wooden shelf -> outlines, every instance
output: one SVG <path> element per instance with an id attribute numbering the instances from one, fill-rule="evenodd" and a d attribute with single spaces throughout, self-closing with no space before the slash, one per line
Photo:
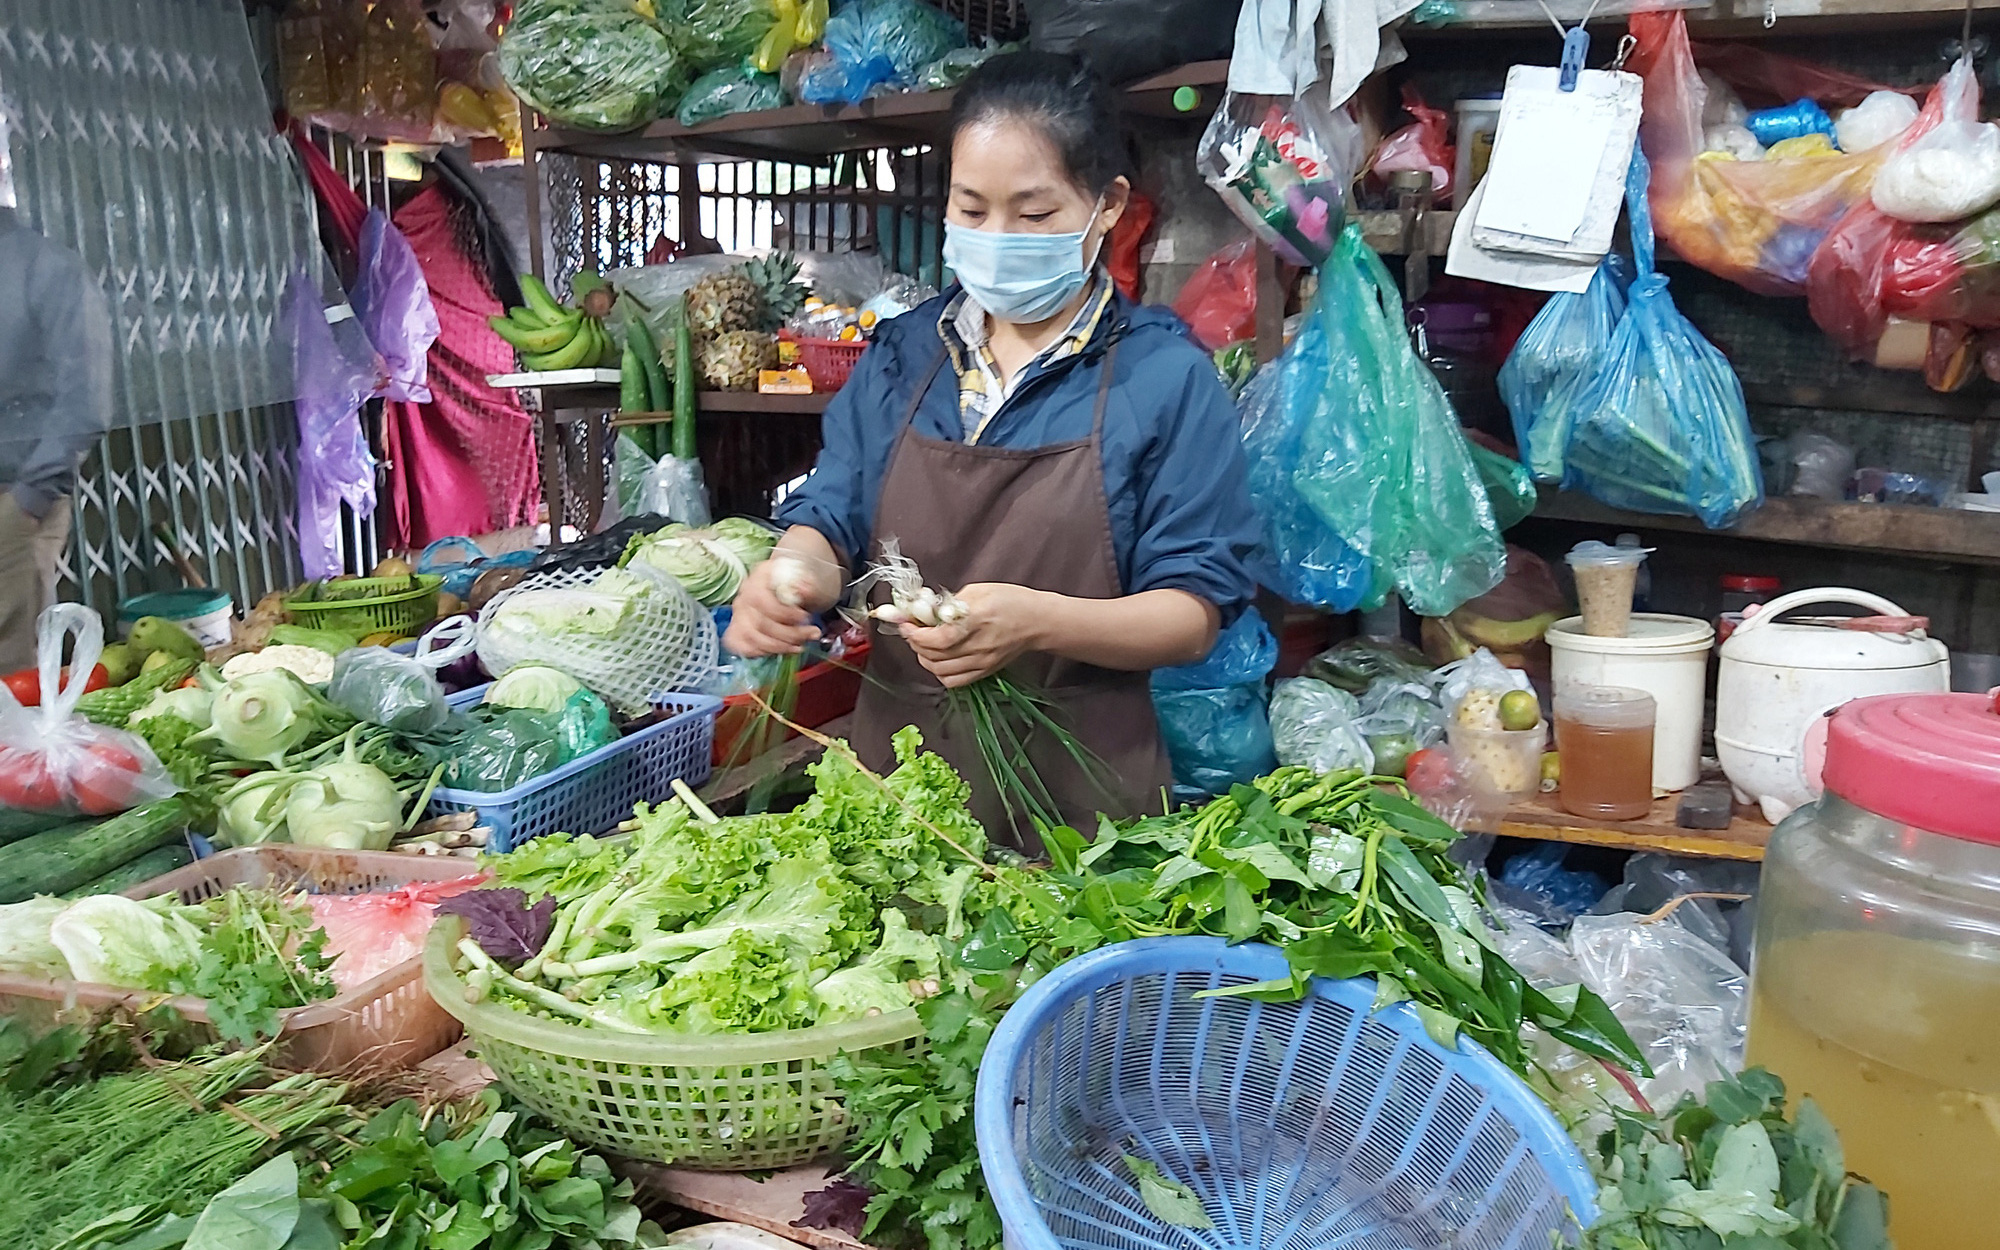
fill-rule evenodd
<path id="1" fill-rule="evenodd" d="M 1677 855 L 1761 862 L 1772 827 L 1758 817 L 1738 814 L 1727 830 L 1695 830 L 1678 827 L 1674 821 L 1679 795 L 1671 795 L 1655 801 L 1653 812 L 1644 820 L 1628 822 L 1602 822 L 1586 820 L 1563 811 L 1552 798 L 1533 800 L 1510 809 L 1494 832 L 1507 836 L 1633 851 L 1649 851 Z"/>
<path id="2" fill-rule="evenodd" d="M 615 410 L 620 403 L 618 370 L 601 368 L 488 376 L 489 385 L 509 389 L 541 391 L 545 410 Z M 697 394 L 697 410 L 702 413 L 745 413 L 779 415 L 815 415 L 824 411 L 833 394 L 790 395 L 743 392 L 704 391 Z"/>
<path id="3" fill-rule="evenodd" d="M 1534 517 L 1599 525 L 1609 528 L 1705 534 L 1815 547 L 1885 552 L 1933 559 L 1956 564 L 2000 565 L 2000 514 L 1955 509 L 1857 503 L 1837 503 L 1805 498 L 1774 498 L 1727 530 L 1710 531 L 1693 517 L 1643 514 L 1613 509 L 1577 493 L 1544 489 Z"/>
<path id="4" fill-rule="evenodd" d="M 1772 27 L 1765 27 L 1765 0 L 1713 0 L 1708 4 L 1685 10 L 1690 32 L 1696 38 L 1736 38 L 1863 33 L 1910 33 L 1924 30 L 1957 31 L 1966 5 L 1945 0 L 1774 0 L 1772 7 L 1778 19 Z M 1419 40 L 1515 31 L 1528 34 L 1548 30 L 1548 18 L 1538 6 L 1524 6 L 1533 13 L 1487 14 L 1476 4 L 1471 17 L 1436 25 L 1407 23 L 1399 30 L 1404 40 Z M 1553 6 L 1556 17 L 1567 25 L 1580 20 L 1591 7 L 1586 1 L 1563 0 Z M 1590 19 L 1593 32 L 1624 28 L 1625 14 L 1599 14 Z M 1972 0 L 1976 11 L 2000 10 L 2000 0 Z"/>
<path id="5" fill-rule="evenodd" d="M 729 115 L 692 128 L 667 119 L 621 134 L 601 134 L 557 127 L 533 132 L 536 151 L 618 160 L 659 160 L 706 156 L 792 160 L 862 149 L 932 143 L 944 134 L 955 92 L 947 90 L 886 95 L 846 107 L 803 104 Z M 1126 91 L 1126 108 L 1129 113 L 1159 117 L 1206 117 L 1220 91 L 1204 91 L 1202 105 L 1191 114 L 1180 114 L 1171 101 L 1178 87 L 1217 87 L 1227 81 L 1227 60 L 1192 63 L 1134 83 Z"/>

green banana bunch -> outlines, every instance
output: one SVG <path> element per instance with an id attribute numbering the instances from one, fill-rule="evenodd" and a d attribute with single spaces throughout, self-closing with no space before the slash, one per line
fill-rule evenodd
<path id="1" fill-rule="evenodd" d="M 516 350 L 524 367 L 531 372 L 547 372 L 595 366 L 619 358 L 619 348 L 606 330 L 601 317 L 585 309 L 565 306 L 555 299 L 543 283 L 532 275 L 522 275 L 520 281 L 527 306 L 513 308 L 507 316 L 489 317 L 489 326 Z"/>

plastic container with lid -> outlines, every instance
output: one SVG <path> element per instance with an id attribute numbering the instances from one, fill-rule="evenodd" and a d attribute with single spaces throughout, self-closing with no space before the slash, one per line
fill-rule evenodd
<path id="1" fill-rule="evenodd" d="M 1592 636 L 1616 638 L 1625 637 L 1628 631 L 1639 572 L 1650 549 L 1634 546 L 1613 546 L 1594 540 L 1577 544 L 1565 557 L 1575 579 L 1583 632 Z"/>
<path id="2" fill-rule="evenodd" d="M 119 606 L 119 632 L 121 638 L 129 635 L 132 625 L 143 617 L 158 616 L 181 625 L 207 649 L 228 644 L 231 636 L 230 623 L 233 613 L 233 601 L 228 593 L 204 588 L 190 588 L 144 594 L 122 601 Z"/>
<path id="3" fill-rule="evenodd" d="M 1995 1244 L 1991 1212 L 1983 1198 L 2000 1176 L 2000 718 L 1989 695 L 1895 694 L 1856 699 L 1830 716 L 1822 798 L 1794 812 L 1773 834 L 1763 866 L 1747 1059 L 1782 1076 L 1794 1098 L 1810 1094 L 1840 1132 L 1848 1166 L 1890 1194 L 1890 1232 L 1899 1250 L 1958 1250 Z"/>
<path id="4" fill-rule="evenodd" d="M 1649 815 L 1652 803 L 1652 764 L 1656 702 L 1650 694 L 1633 688 L 1575 685 L 1557 692 L 1554 701 L 1555 742 L 1562 759 L 1561 805 L 1573 815 L 1614 820 L 1637 820 Z"/>
<path id="5" fill-rule="evenodd" d="M 1708 656 L 1713 646 L 1714 628 L 1704 620 L 1676 615 L 1640 613 L 1632 615 L 1626 637 L 1600 637 L 1585 633 L 1581 617 L 1570 617 L 1551 626 L 1545 638 L 1551 649 L 1551 684 L 1556 695 L 1576 685 L 1628 687 L 1648 692 L 1657 704 L 1653 756 L 1653 789 L 1658 792 L 1680 791 L 1699 780 Z"/>
<path id="6" fill-rule="evenodd" d="M 1743 620 L 1745 609 L 1777 597 L 1781 590 L 1780 578 L 1765 575 L 1726 574 L 1720 578 L 1721 597 L 1717 626 L 1718 641 L 1726 641 Z"/>

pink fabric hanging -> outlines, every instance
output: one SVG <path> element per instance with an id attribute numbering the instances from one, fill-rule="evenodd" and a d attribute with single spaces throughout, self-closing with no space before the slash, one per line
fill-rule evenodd
<path id="1" fill-rule="evenodd" d="M 514 393 L 489 386 L 486 377 L 515 371 L 514 353 L 486 322 L 505 311 L 488 288 L 481 266 L 460 247 L 445 192 L 434 184 L 417 193 L 392 216 L 414 250 L 427 281 L 440 328 L 428 358 L 429 403 L 386 402 L 383 409 L 383 443 L 389 465 L 384 539 L 391 547 L 420 548 L 442 537 L 481 534 L 528 523 L 535 518 L 540 486 L 532 418 Z"/>

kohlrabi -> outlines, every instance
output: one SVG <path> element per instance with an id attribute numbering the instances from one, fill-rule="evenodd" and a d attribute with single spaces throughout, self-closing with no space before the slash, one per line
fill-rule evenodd
<path id="1" fill-rule="evenodd" d="M 218 741 L 238 758 L 282 768 L 286 755 L 300 746 L 317 731 L 337 730 L 351 723 L 351 718 L 326 701 L 291 672 L 273 668 L 224 683 L 214 692 L 210 727 L 197 738 Z"/>

